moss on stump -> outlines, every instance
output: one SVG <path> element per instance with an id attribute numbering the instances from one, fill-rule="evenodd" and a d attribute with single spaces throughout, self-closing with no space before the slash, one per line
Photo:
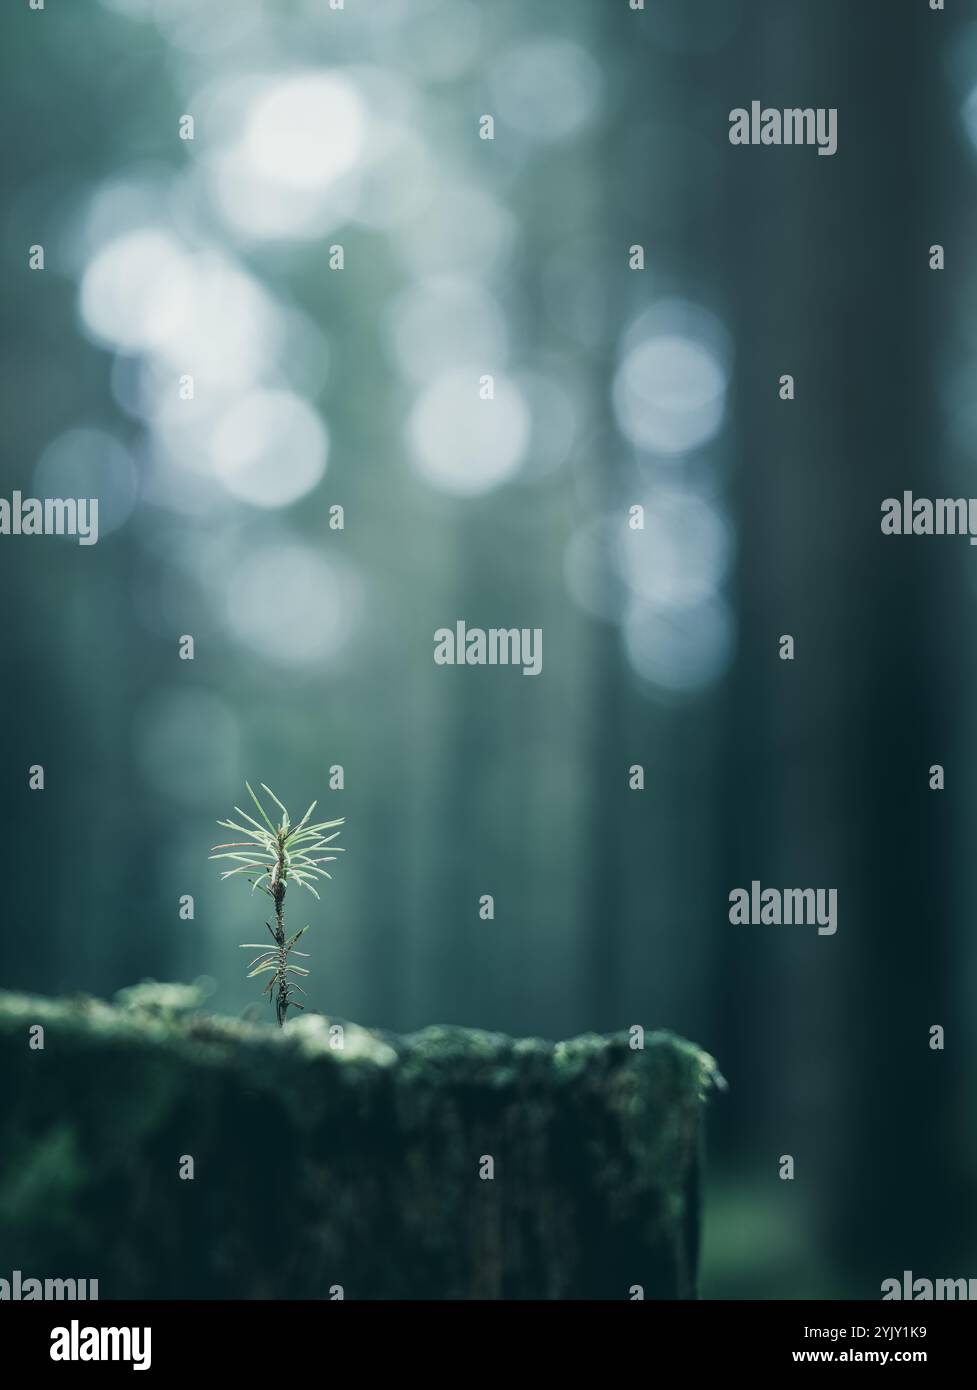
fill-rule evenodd
<path id="1" fill-rule="evenodd" d="M 648 1034 L 643 1051 L 629 1048 L 627 1035 L 587 1036 L 556 1044 L 440 1025 L 403 1038 L 342 1024 L 342 1048 L 322 1015 L 298 1018 L 285 1031 L 191 1012 L 192 992 L 181 986 L 142 986 L 126 992 L 115 1007 L 90 999 L 55 1000 L 0 993 L 0 1073 L 5 1084 L 0 1129 L 0 1274 L 99 1279 L 100 1298 L 330 1298 L 433 1298 L 628 1298 L 637 1284 L 648 1298 L 694 1297 L 698 1239 L 698 1163 L 702 1102 L 716 1071 L 706 1053 L 668 1033 Z M 30 1046 L 37 1024 L 43 1028 L 43 1048 Z M 193 1160 L 193 1180 L 179 1176 L 188 1156 Z"/>

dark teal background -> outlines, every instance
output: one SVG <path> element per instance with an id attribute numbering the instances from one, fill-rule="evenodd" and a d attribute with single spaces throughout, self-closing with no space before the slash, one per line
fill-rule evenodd
<path id="1" fill-rule="evenodd" d="M 62 540 L 0 537 L 6 934 L 0 981 L 11 989 L 108 995 L 141 978 L 211 981 L 213 1009 L 239 1014 L 253 999 L 236 942 L 259 939 L 261 906 L 240 883 L 221 884 L 206 852 L 246 780 L 267 782 L 299 814 L 317 796 L 324 817 L 346 816 L 345 855 L 319 905 L 307 898 L 312 1006 L 366 1024 L 407 1031 L 437 1020 L 553 1037 L 642 1026 L 674 1028 L 714 1053 L 731 1089 L 711 1105 L 703 1285 L 706 1296 L 877 1298 L 887 1276 L 975 1277 L 975 1007 L 975 554 L 963 539 L 881 537 L 883 497 L 973 495 L 977 168 L 962 112 L 977 81 L 977 10 L 953 0 L 941 15 L 919 0 L 652 0 L 642 16 L 621 0 L 481 0 L 464 11 L 478 31 L 472 58 L 453 78 L 430 75 L 455 6 L 349 0 L 343 16 L 288 0 L 265 5 L 266 36 L 209 55 L 94 0 L 49 0 L 43 15 L 6 0 L 2 22 L 2 493 L 31 492 L 36 464 L 55 439 L 82 426 L 110 433 L 129 454 L 139 497 L 126 523 L 87 549 Z M 208 158 L 215 129 L 199 123 L 192 148 L 176 139 L 177 120 L 212 76 L 362 63 L 411 82 L 414 118 L 440 175 L 484 192 L 511 217 L 512 243 L 486 277 L 507 324 L 509 379 L 542 370 L 560 388 L 513 479 L 470 499 L 439 492 L 411 464 L 407 421 L 422 383 L 397 368 L 384 324 L 409 280 L 403 230 L 341 222 L 324 237 L 225 244 L 250 277 L 319 329 L 329 368 L 305 393 L 329 424 L 326 477 L 291 506 L 264 510 L 220 492 L 191 517 L 159 502 L 147 424 L 120 404 L 139 365 L 92 341 L 79 310 L 78 226 L 99 188 L 130 176 L 166 184 Z M 602 517 L 618 518 L 662 482 L 706 500 L 731 552 L 714 592 L 726 615 L 724 659 L 694 606 L 651 610 L 655 680 L 628 656 L 620 577 L 595 584 L 609 622 L 575 604 L 567 580 L 576 536 Z M 666 300 L 709 313 L 727 385 L 721 429 L 675 460 L 635 446 L 614 411 L 614 383 L 629 326 Z M 595 63 L 601 86 L 592 115 L 568 138 L 540 143 L 500 119 L 494 144 L 477 140 L 477 119 L 497 102 L 492 63 L 539 36 L 571 38 Z M 323 559 L 322 588 L 300 598 L 313 647 L 338 617 L 330 573 L 352 604 L 345 640 L 304 661 L 298 634 L 285 661 L 266 602 L 248 639 L 226 616 L 250 568 L 270 545 Z M 431 634 L 463 617 L 470 625 L 543 627 L 543 673 L 435 667 Z M 839 152 L 729 146 L 728 112 L 757 98 L 767 105 L 838 107 Z M 838 888 L 839 931 L 729 926 L 728 892 L 751 882 Z M 678 533 L 671 579 L 646 558 L 659 591 L 680 580 L 696 534 Z M 182 185 L 165 215 L 220 226 Z M 555 464 L 542 466 L 570 398 L 573 436 Z M 689 650 L 712 674 L 691 689 L 679 679 Z M 330 274 L 326 247 L 344 243 L 346 271 Z M 27 270 L 27 247 L 45 244 L 45 272 Z M 627 269 L 631 243 L 646 247 L 645 272 Z M 929 270 L 930 244 L 946 246 L 947 270 Z M 796 377 L 796 401 L 777 399 L 783 372 Z M 946 767 L 946 791 L 928 790 L 932 763 Z M 44 792 L 28 791 L 29 765 L 44 765 Z M 782 633 L 795 636 L 796 660 L 777 659 Z M 176 658 L 183 633 L 195 636 L 194 662 Z M 795 1181 L 778 1180 L 782 1154 L 795 1156 Z M 345 531 L 329 530 L 329 506 L 345 507 Z M 194 921 L 179 920 L 179 895 L 194 895 Z M 645 766 L 645 791 L 628 790 L 633 763 Z M 932 1025 L 946 1028 L 946 1051 L 929 1050 Z M 344 765 L 345 790 L 329 791 L 331 765 Z M 479 920 L 479 896 L 491 893 L 496 919 Z M 430 236 L 451 238 L 432 204 Z"/>

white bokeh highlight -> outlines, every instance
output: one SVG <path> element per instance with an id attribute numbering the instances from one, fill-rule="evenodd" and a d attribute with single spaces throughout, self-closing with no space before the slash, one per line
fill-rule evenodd
<path id="1" fill-rule="evenodd" d="M 362 622 L 364 602 L 361 583 L 350 566 L 305 545 L 283 539 L 247 553 L 229 573 L 226 590 L 226 622 L 233 637 L 263 659 L 284 668 L 327 667 L 338 658 Z"/>
<path id="2" fill-rule="evenodd" d="M 216 421 L 210 445 L 214 474 L 231 495 L 256 507 L 273 508 L 288 506 L 315 488 L 325 472 L 329 444 L 327 429 L 314 410 L 300 397 L 287 391 L 258 390 L 236 398 Z"/>
<path id="3" fill-rule="evenodd" d="M 362 150 L 366 132 L 366 116 L 356 89 L 341 77 L 328 72 L 310 72 L 274 82 L 256 98 L 249 112 L 242 137 L 242 151 L 256 176 L 273 186 L 300 191 L 321 191 L 354 166 Z"/>
<path id="4" fill-rule="evenodd" d="M 542 37 L 519 43 L 494 62 L 489 79 L 493 108 L 503 121 L 532 141 L 546 142 L 566 139 L 576 134 L 593 119 L 598 107 L 601 84 L 600 69 L 584 48 L 569 39 Z"/>
<path id="5" fill-rule="evenodd" d="M 480 369 L 457 367 L 441 373 L 419 397 L 409 417 L 407 432 L 415 469 L 424 481 L 441 491 L 466 498 L 483 494 L 509 480 L 518 470 L 529 440 L 530 416 L 523 394 L 505 376 L 495 375 L 495 399 L 483 400 L 479 394 Z"/>
<path id="6" fill-rule="evenodd" d="M 34 469 L 33 488 L 36 496 L 44 498 L 96 498 L 98 502 L 98 532 L 100 540 L 125 524 L 134 510 L 139 494 L 139 479 L 136 465 L 129 449 L 115 436 L 101 429 L 80 425 L 60 434 L 46 446 Z"/>
<path id="7" fill-rule="evenodd" d="M 636 447 L 665 455 L 680 455 L 705 444 L 718 432 L 724 415 L 727 380 L 725 370 L 706 344 L 671 332 L 649 337 L 629 350 L 620 365 L 614 379 L 613 399 L 619 427 Z"/>

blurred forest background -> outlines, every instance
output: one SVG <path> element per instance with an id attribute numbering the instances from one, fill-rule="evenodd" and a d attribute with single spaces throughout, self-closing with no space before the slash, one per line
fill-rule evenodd
<path id="1" fill-rule="evenodd" d="M 348 821 L 333 884 L 300 909 L 311 925 L 311 1006 L 369 1025 L 408 1031 L 438 1020 L 553 1038 L 641 1025 L 676 1029 L 715 1054 L 731 1090 L 710 1107 L 703 1294 L 718 1297 L 876 1297 L 886 1276 L 976 1277 L 977 1027 L 974 930 L 976 554 L 962 541 L 881 537 L 879 503 L 889 494 L 972 495 L 977 448 L 977 27 L 914 0 L 652 0 L 640 14 L 613 0 L 311 0 L 49 0 L 42 13 L 8 0 L 2 17 L 4 493 L 100 497 L 100 540 L 1 539 L 6 915 L 2 984 L 14 989 L 106 995 L 143 978 L 207 981 L 213 1009 L 239 1014 L 255 1000 L 236 944 L 260 929 L 262 904 L 205 857 L 246 778 Z M 729 146 L 728 111 L 751 102 L 839 107 L 839 153 Z M 433 630 L 456 622 L 543 628 L 543 673 L 433 665 Z M 837 887 L 839 930 L 730 927 L 727 893 L 756 877 L 766 885 Z M 928 790 L 930 764 L 946 765 L 946 791 Z M 495 374 L 496 401 L 478 401 L 477 380 Z M 945 273 L 928 269 L 934 242 L 948 247 Z M 797 660 L 778 660 L 780 634 L 795 636 Z M 28 765 L 44 765 L 44 792 L 28 790 Z M 784 372 L 798 381 L 793 404 L 777 397 Z M 645 531 L 627 529 L 633 503 L 646 506 Z M 495 921 L 479 920 L 480 895 L 495 895 Z M 780 1155 L 795 1156 L 795 1181 L 778 1179 Z M 932 1024 L 946 1028 L 946 1052 L 928 1048 Z M 44 273 L 27 269 L 34 244 L 45 246 Z M 484 113 L 495 115 L 495 141 L 477 137 Z M 631 245 L 645 246 L 645 270 L 628 268 Z M 628 789 L 634 763 L 645 766 L 645 791 Z"/>

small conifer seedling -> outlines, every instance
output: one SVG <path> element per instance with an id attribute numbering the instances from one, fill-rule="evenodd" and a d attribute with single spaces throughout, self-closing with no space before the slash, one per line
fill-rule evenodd
<path id="1" fill-rule="evenodd" d="M 311 824 L 311 817 L 317 803 L 313 802 L 301 820 L 293 826 L 286 808 L 265 783 L 260 785 L 282 813 L 277 825 L 273 823 L 249 783 L 244 784 L 261 817 L 262 824 L 235 805 L 234 809 L 244 825 L 228 819 L 217 824 L 247 838 L 213 847 L 210 858 L 235 861 L 235 866 L 221 873 L 222 879 L 244 874 L 252 888 L 266 892 L 274 904 L 274 924 L 265 921 L 274 943 L 268 949 L 257 943 L 244 943 L 241 948 L 256 949 L 261 953 L 250 962 L 247 979 L 267 973 L 270 977 L 263 990 L 275 1006 L 278 1024 L 284 1028 L 289 1007 L 303 1009 L 303 1005 L 291 997 L 292 990 L 306 991 L 289 976 L 309 976 L 309 970 L 290 961 L 291 956 L 307 957 L 307 953 L 296 950 L 296 944 L 308 929 L 306 925 L 289 938 L 285 937 L 284 900 L 289 883 L 294 882 L 319 898 L 315 885 L 316 878 L 332 878 L 323 865 L 333 861 L 343 848 L 333 845 L 345 818 Z"/>

